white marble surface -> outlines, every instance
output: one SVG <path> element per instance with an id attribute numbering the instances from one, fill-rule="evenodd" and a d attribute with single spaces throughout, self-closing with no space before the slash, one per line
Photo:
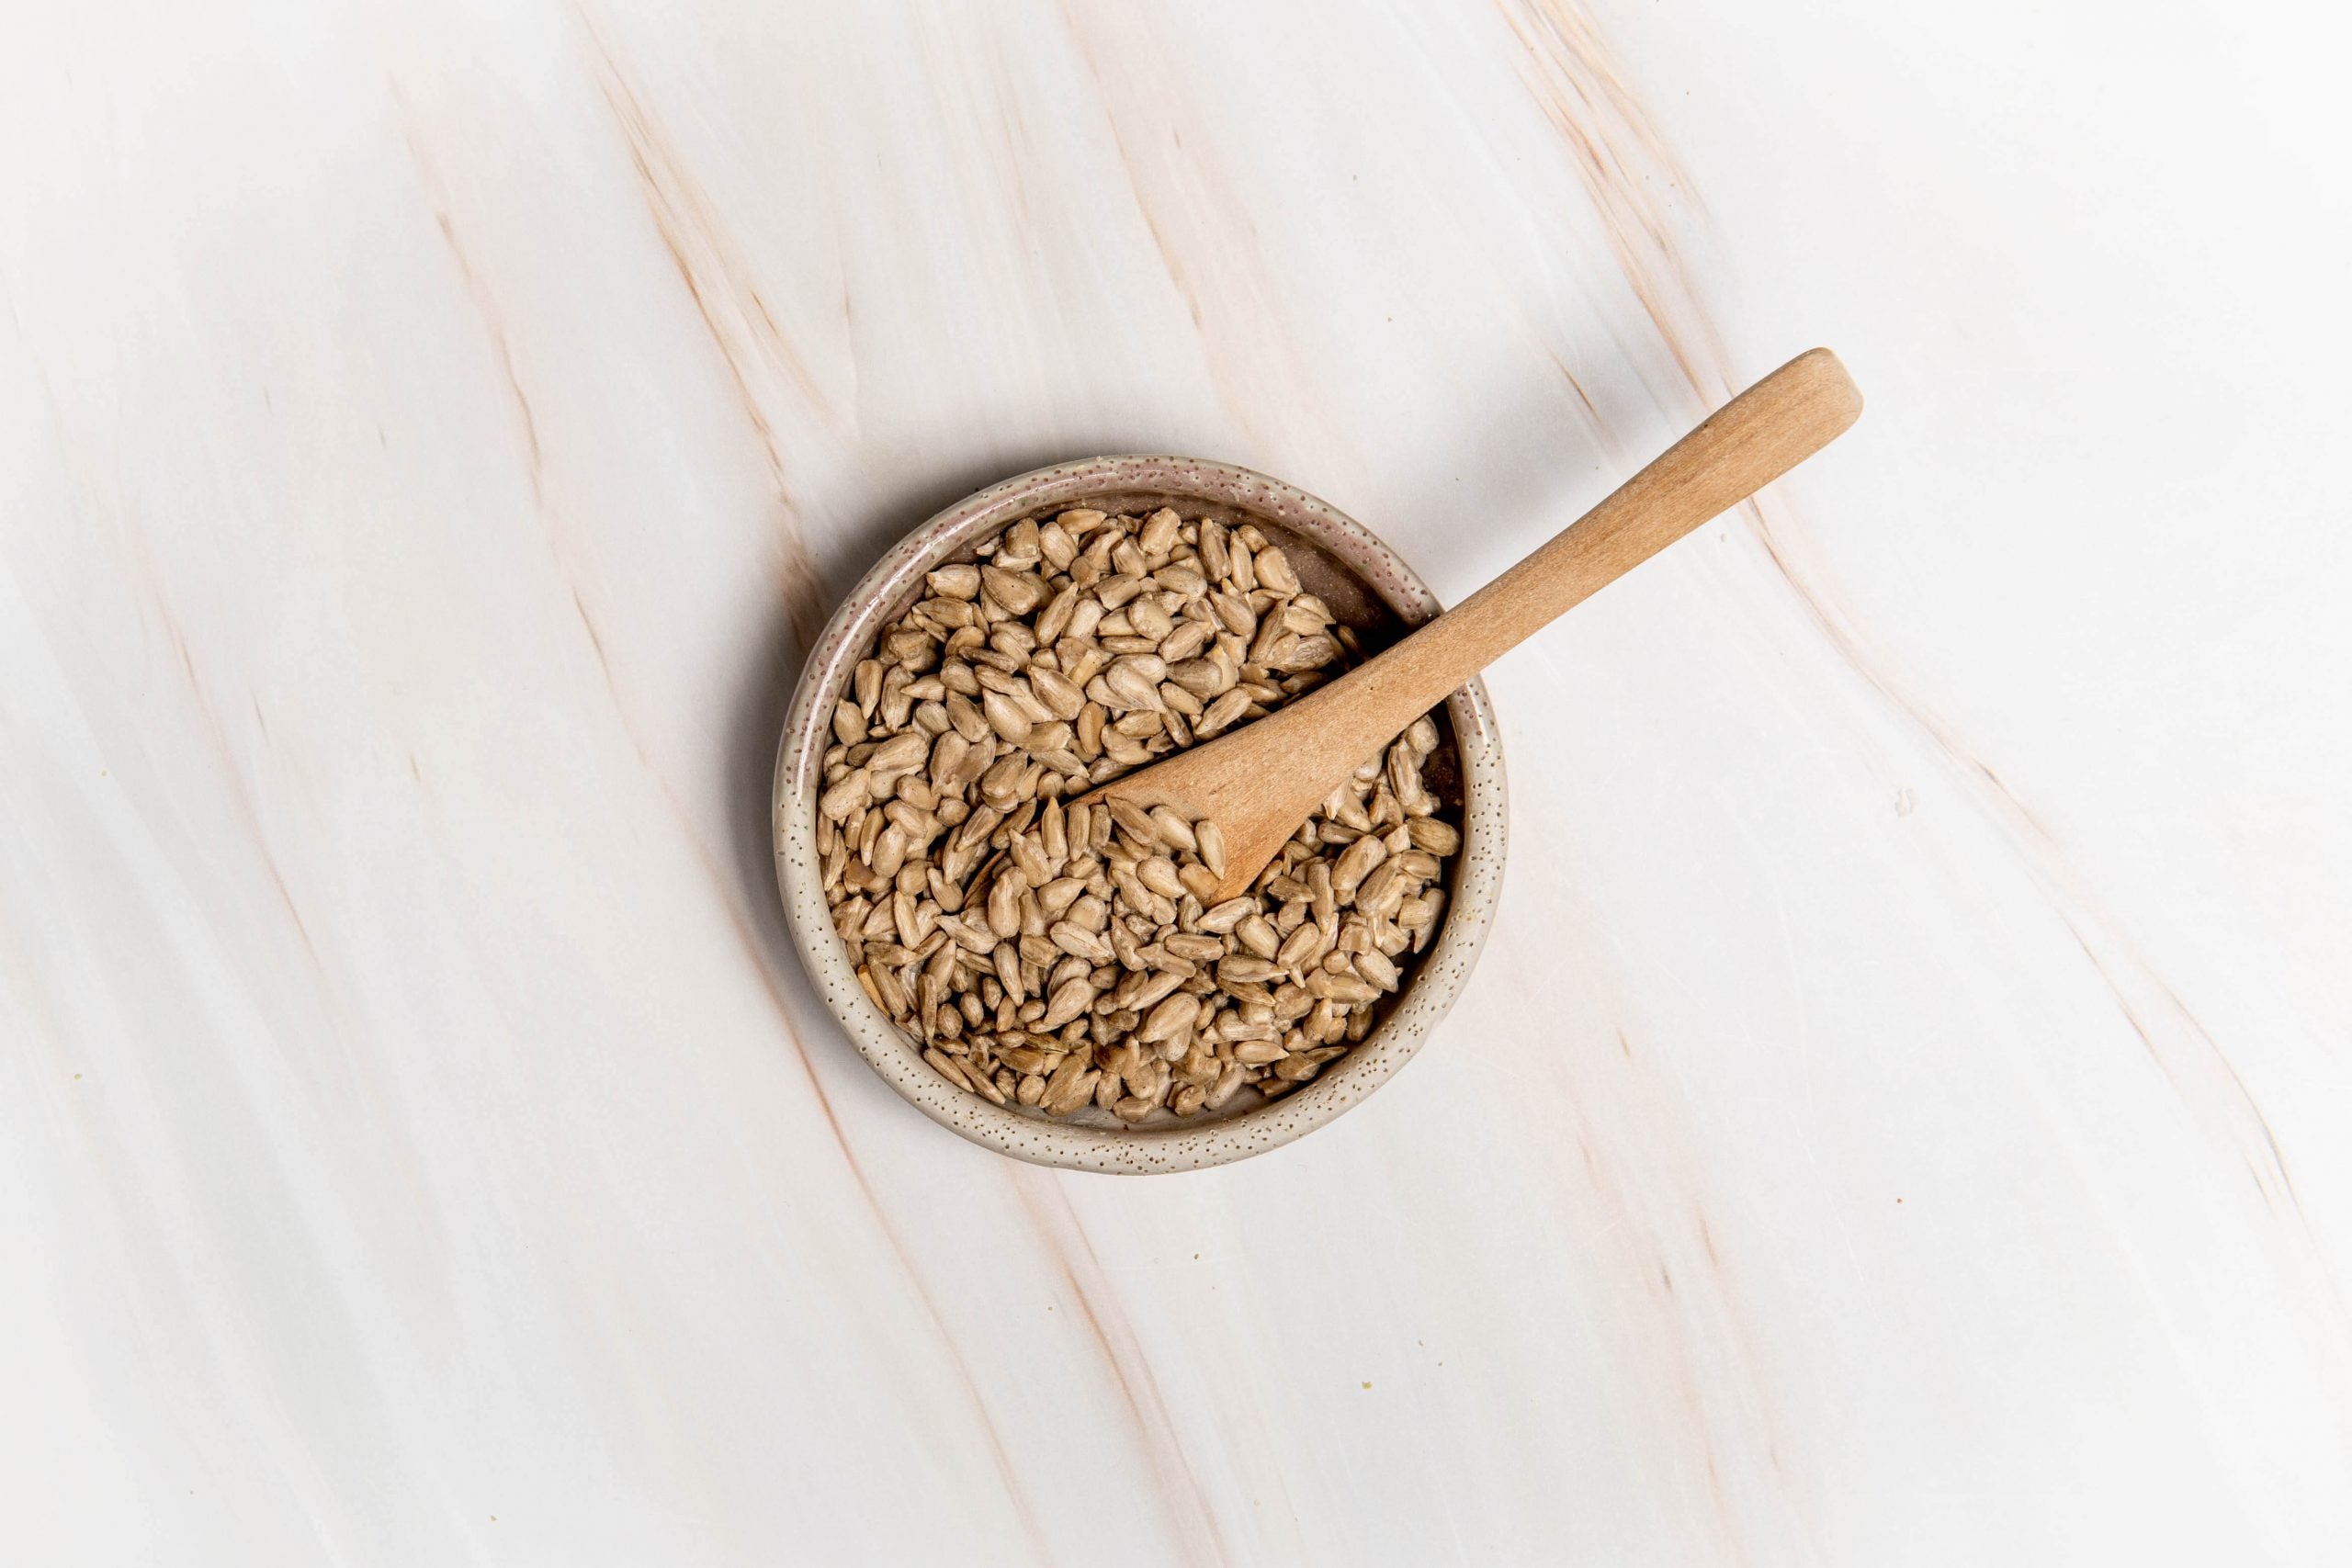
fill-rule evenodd
<path id="1" fill-rule="evenodd" d="M 970 5 L 17 3 L 0 7 L 0 1551 L 6 1563 L 2332 1563 L 2352 1556 L 2352 530 L 2346 527 L 2347 124 L 2338 8 L 2304 6 L 1333 0 Z M 764 777 L 801 638 L 885 543 L 943 501 L 1039 461 L 1111 449 L 1190 449 L 1278 472 L 1355 512 L 1456 598 L 1597 497 L 1725 390 L 1816 341 L 1838 347 L 1873 400 L 1862 426 L 1761 506 L 1713 526 L 1496 668 L 1517 817 L 1500 928 L 1464 1002 L 1418 1062 L 1360 1112 L 1261 1162 L 1154 1181 L 1049 1174 L 966 1147 L 895 1100 L 828 1024 L 783 942 L 763 841 Z"/>

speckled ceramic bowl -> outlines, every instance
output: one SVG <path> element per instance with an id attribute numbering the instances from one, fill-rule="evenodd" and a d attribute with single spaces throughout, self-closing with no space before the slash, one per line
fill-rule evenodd
<path id="1" fill-rule="evenodd" d="M 1498 737 L 1484 684 L 1475 680 L 1447 700 L 1444 743 L 1430 762 L 1430 785 L 1463 824 L 1464 848 L 1452 863 L 1447 908 L 1437 940 L 1368 1037 L 1306 1086 L 1272 1102 L 1247 1089 L 1220 1111 L 1181 1121 L 1165 1111 L 1132 1128 L 1091 1107 L 1081 1119 L 1057 1121 L 1013 1105 L 998 1106 L 943 1081 L 861 987 L 823 900 L 814 817 L 832 710 L 882 628 L 920 598 L 927 570 L 972 558 L 972 546 L 1023 517 L 1082 505 L 1135 513 L 1170 504 L 1185 515 L 1252 523 L 1287 552 L 1304 583 L 1376 649 L 1439 612 L 1439 603 L 1413 571 L 1375 536 L 1327 503 L 1276 479 L 1227 464 L 1171 457 L 1105 457 L 1037 469 L 976 493 L 918 527 L 872 568 L 832 618 L 807 663 L 781 739 L 771 807 L 781 897 L 796 946 L 816 985 L 862 1055 L 894 1089 L 938 1123 L 998 1152 L 1043 1165 L 1124 1173 L 1176 1172 L 1234 1161 L 1283 1145 L 1334 1119 L 1378 1089 L 1413 1055 L 1461 993 L 1486 939 L 1498 894 L 1505 845 L 1505 784 Z"/>

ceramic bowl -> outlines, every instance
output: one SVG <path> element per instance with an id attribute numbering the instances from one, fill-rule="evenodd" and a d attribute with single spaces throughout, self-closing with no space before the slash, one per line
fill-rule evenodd
<path id="1" fill-rule="evenodd" d="M 832 710 L 880 631 L 921 597 L 927 570 L 973 558 L 973 547 L 1018 520 L 1080 505 L 1136 513 L 1170 504 L 1185 515 L 1253 524 L 1288 554 L 1303 581 L 1375 649 L 1439 612 L 1439 603 L 1413 570 L 1368 530 L 1327 503 L 1275 479 L 1222 463 L 1174 457 L 1119 456 L 1064 463 L 1010 479 L 955 504 L 915 529 L 867 573 L 833 616 L 805 666 L 781 740 L 771 804 L 779 887 L 794 942 L 820 995 L 863 1055 L 891 1087 L 940 1125 L 1000 1153 L 1043 1165 L 1119 1173 L 1176 1172 L 1231 1162 L 1284 1145 L 1331 1121 L 1384 1085 L 1414 1055 L 1462 992 L 1487 936 L 1498 895 L 1506 837 L 1505 784 L 1498 736 L 1484 683 L 1475 680 L 1447 699 L 1443 744 L 1430 764 L 1431 784 L 1464 829 L 1439 934 L 1367 1038 L 1305 1087 L 1271 1101 L 1246 1089 L 1222 1110 L 1179 1121 L 1166 1111 L 1133 1128 L 1090 1108 L 1085 1119 L 1058 1121 L 1011 1104 L 1000 1107 L 944 1081 L 865 992 L 826 911 L 814 821 Z"/>

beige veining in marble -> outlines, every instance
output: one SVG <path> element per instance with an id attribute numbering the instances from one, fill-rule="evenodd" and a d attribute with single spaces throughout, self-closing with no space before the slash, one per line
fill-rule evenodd
<path id="1" fill-rule="evenodd" d="M 2342 18 L 2308 8 L 1633 5 L 1623 0 L 798 6 L 98 4 L 17 7 L 0 32 L 0 1561 L 36 1562 L 2337 1562 L 2352 1549 L 2352 965 L 2351 545 L 2337 500 L 2347 331 Z M 1375 526 L 1449 600 L 1522 555 L 1730 389 L 1815 341 L 1837 343 L 1873 400 L 1834 469 L 1801 474 L 1502 661 L 1489 677 L 1512 762 L 1512 860 L 1492 942 L 1456 1010 L 1384 1093 L 1309 1141 L 1232 1168 L 1136 1183 L 1017 1167 L 941 1133 L 872 1077 L 795 964 L 771 893 L 766 778 L 793 676 L 835 599 L 912 523 L 992 479 L 1102 450 L 1199 451 L 1290 479 Z"/>

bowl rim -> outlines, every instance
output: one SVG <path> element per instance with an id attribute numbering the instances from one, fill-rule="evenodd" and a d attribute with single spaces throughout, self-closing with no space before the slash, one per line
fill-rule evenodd
<path id="1" fill-rule="evenodd" d="M 880 619 L 918 586 L 923 573 L 989 533 L 1043 509 L 1122 493 L 1160 494 L 1242 512 L 1308 538 L 1345 565 L 1409 626 L 1433 616 L 1442 606 L 1424 582 L 1383 540 L 1328 502 L 1284 481 L 1229 463 L 1175 456 L 1111 455 L 1047 465 L 985 487 L 923 521 L 884 554 L 842 599 L 805 660 L 780 739 L 771 790 L 772 837 L 780 898 L 797 953 L 823 1000 L 866 1063 L 904 1099 L 943 1127 L 998 1153 L 1041 1166 L 1138 1175 L 1204 1168 L 1249 1157 L 1292 1142 L 1351 1109 L 1402 1069 L 1459 997 L 1488 935 L 1499 893 L 1506 839 L 1506 791 L 1499 734 L 1484 682 L 1474 678 L 1445 704 L 1462 773 L 1464 840 L 1438 938 L 1382 1022 L 1326 1073 L 1283 1098 L 1209 1123 L 1114 1129 L 1057 1122 L 989 1101 L 944 1081 L 861 987 L 824 902 L 813 815 L 833 702 L 871 645 Z"/>

